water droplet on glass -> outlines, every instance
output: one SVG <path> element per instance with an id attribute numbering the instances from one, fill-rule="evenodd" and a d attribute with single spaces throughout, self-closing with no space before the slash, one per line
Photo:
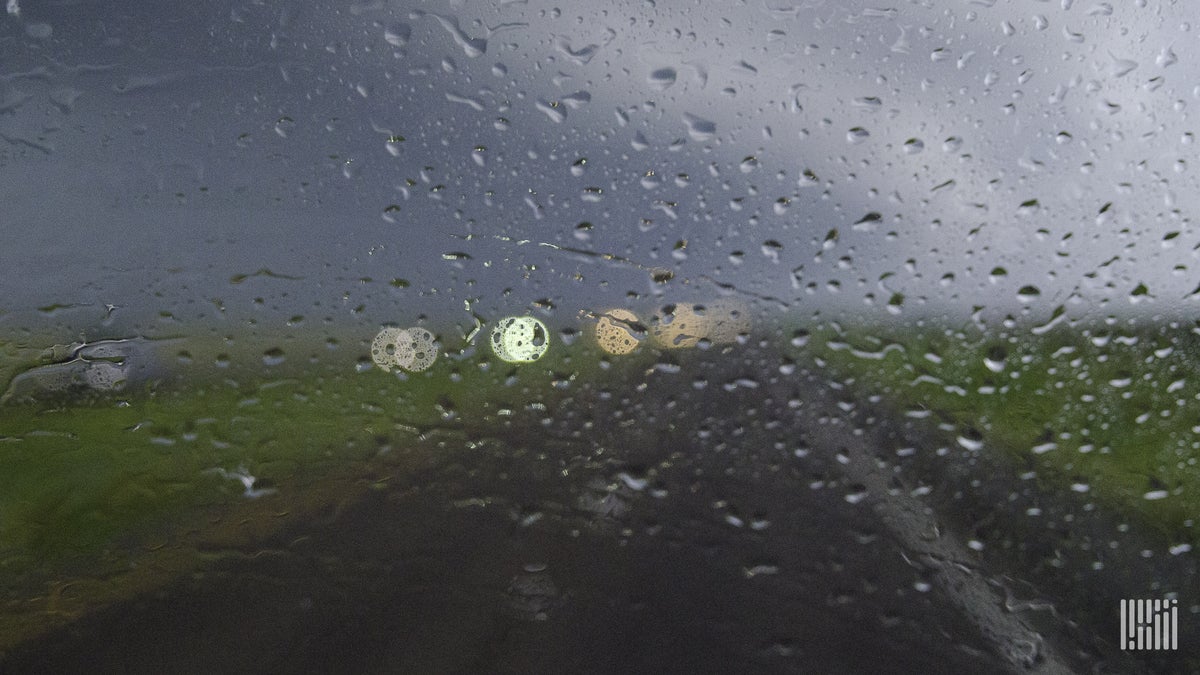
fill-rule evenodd
<path id="1" fill-rule="evenodd" d="M 544 99 L 539 99 L 535 104 L 536 109 L 542 112 L 552 121 L 556 123 L 561 123 L 566 119 L 567 115 L 566 107 L 558 101 L 548 101 Z"/>
<path id="2" fill-rule="evenodd" d="M 1040 289 L 1035 286 L 1029 285 L 1019 288 L 1017 295 L 1018 300 L 1023 303 L 1029 303 L 1037 299 L 1041 294 Z"/>
<path id="3" fill-rule="evenodd" d="M 684 115 L 683 119 L 690 137 L 694 140 L 700 142 L 711 140 L 716 136 L 716 125 L 715 123 L 689 113 Z"/>
<path id="4" fill-rule="evenodd" d="M 878 110 L 882 107 L 882 101 L 880 98 L 872 96 L 854 98 L 852 104 L 853 106 L 874 112 Z"/>
<path id="5" fill-rule="evenodd" d="M 296 125 L 295 121 L 290 116 L 282 116 L 277 121 L 274 128 L 276 133 L 283 138 L 287 138 L 291 132 L 295 129 Z"/>
<path id="6" fill-rule="evenodd" d="M 1132 60 L 1120 58 L 1113 56 L 1113 61 L 1109 69 L 1111 74 L 1115 77 L 1120 78 L 1130 73 L 1138 67 L 1138 63 Z"/>
<path id="7" fill-rule="evenodd" d="M 411 36 L 412 29 L 409 24 L 401 22 L 397 22 L 388 25 L 385 29 L 384 34 L 384 38 L 387 43 L 397 47 L 402 47 L 408 44 Z"/>
<path id="8" fill-rule="evenodd" d="M 984 363 L 988 370 L 994 373 L 1001 373 L 1005 368 L 1007 352 L 1003 347 L 995 346 L 990 349 L 984 359 Z"/>
<path id="9" fill-rule="evenodd" d="M 652 71 L 649 76 L 648 82 L 653 89 L 658 90 L 663 90 L 674 84 L 677 78 L 677 71 L 673 68 L 662 68 Z"/>

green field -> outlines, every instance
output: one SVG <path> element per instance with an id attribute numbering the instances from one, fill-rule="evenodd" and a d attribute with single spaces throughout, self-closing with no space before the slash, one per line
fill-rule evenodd
<path id="1" fill-rule="evenodd" d="M 1195 369 L 1200 356 L 1200 328 L 1189 323 L 1060 326 L 1045 331 L 1018 326 L 987 332 L 975 326 L 949 327 L 932 321 L 890 326 L 871 326 L 830 323 L 802 334 L 803 350 L 860 397 L 876 396 L 892 414 L 940 431 L 956 449 L 1007 456 L 1017 468 L 1035 472 L 1044 491 L 1071 491 L 1120 513 L 1138 515 L 1176 543 L 1196 543 L 1195 519 L 1200 510 L 1200 382 Z"/>
<path id="2" fill-rule="evenodd" d="M 196 567 L 225 549 L 244 546 L 290 521 L 310 517 L 376 487 L 436 454 L 436 442 L 453 433 L 465 444 L 481 433 L 537 423 L 582 373 L 593 377 L 603 363 L 594 353 L 582 368 L 562 349 L 535 364 L 513 365 L 476 353 L 443 356 L 429 371 L 399 375 L 369 366 L 369 335 L 345 345 L 335 340 L 297 338 L 284 347 L 242 344 L 235 349 L 210 337 L 174 341 L 157 355 L 174 361 L 165 380 L 103 395 L 79 391 L 0 406 L 0 624 L 0 650 L 90 608 L 149 589 Z M 8 373 L 47 363 L 43 348 L 8 342 Z M 270 491 L 271 499 L 257 499 L 260 490 Z"/>
<path id="3" fill-rule="evenodd" d="M 150 590 L 221 555 L 237 554 L 276 528 L 324 513 L 427 463 L 450 434 L 460 446 L 492 434 L 535 437 L 539 423 L 583 383 L 632 385 L 651 376 L 655 362 L 708 358 L 705 350 L 677 350 L 662 355 L 647 347 L 628 357 L 604 357 L 584 339 L 557 347 L 536 364 L 507 365 L 483 349 L 443 355 L 430 371 L 400 376 L 369 367 L 369 334 L 347 338 L 295 334 L 279 343 L 232 342 L 210 335 L 173 342 L 159 354 L 170 362 L 166 379 L 114 394 L 62 396 L 0 407 L 0 650 L 104 604 Z M 1036 332 L 1016 327 L 995 331 L 921 323 L 874 326 L 828 323 L 802 329 L 781 327 L 758 326 L 755 335 L 781 337 L 761 349 L 824 373 L 856 398 L 874 400 L 896 418 L 927 428 L 957 450 L 1006 458 L 1021 471 L 1033 471 L 1042 490 L 1095 501 L 1111 513 L 1135 515 L 1174 547 L 1196 543 L 1195 514 L 1200 511 L 1200 381 L 1192 374 L 1200 351 L 1200 333 L 1193 324 L 1067 326 Z M 0 343 L 6 377 L 56 357 L 29 338 Z M 255 498 L 260 490 L 275 491 L 270 499 Z"/>

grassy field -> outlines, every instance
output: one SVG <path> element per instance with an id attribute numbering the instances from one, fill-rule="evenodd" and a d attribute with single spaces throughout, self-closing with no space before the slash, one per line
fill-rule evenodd
<path id="1" fill-rule="evenodd" d="M 288 340 L 285 347 L 246 342 L 233 349 L 224 341 L 205 337 L 172 342 L 156 355 L 171 362 L 167 380 L 101 396 L 83 392 L 0 406 L 0 650 L 89 609 L 150 589 L 230 548 L 247 546 L 276 527 L 317 514 L 401 474 L 424 453 L 436 456 L 435 439 L 457 433 L 465 443 L 475 431 L 536 424 L 582 373 L 594 375 L 603 364 L 595 354 L 580 366 L 562 349 L 535 364 L 511 365 L 477 352 L 445 357 L 423 373 L 386 373 L 369 365 L 369 335 L 349 345 L 317 338 Z M 47 362 L 45 349 L 7 343 L 8 375 Z"/>
<path id="2" fill-rule="evenodd" d="M 805 350 L 835 378 L 843 381 L 860 396 L 877 396 L 896 415 L 940 430 L 962 450 L 1007 455 L 1020 469 L 1035 472 L 1044 490 L 1077 492 L 1082 499 L 1094 500 L 1117 512 L 1140 516 L 1174 542 L 1190 545 L 1198 540 L 1195 519 L 1200 511 L 1200 382 L 1195 369 L 1200 356 L 1200 330 L 1193 324 L 1172 323 L 1058 326 L 1045 331 L 1016 326 L 986 332 L 974 326 L 950 327 L 932 322 L 881 326 L 827 324 L 808 333 Z"/>
<path id="3" fill-rule="evenodd" d="M 277 344 L 201 337 L 170 343 L 158 355 L 170 362 L 164 382 L 104 396 L 62 397 L 0 408 L 0 650 L 95 607 L 154 588 L 224 552 L 240 550 L 286 522 L 312 517 L 380 486 L 436 453 L 437 437 L 448 433 L 468 444 L 473 435 L 535 430 L 580 383 L 639 379 L 663 357 L 650 348 L 630 356 L 605 358 L 582 338 L 533 364 L 506 365 L 483 348 L 444 356 L 428 372 L 398 376 L 369 366 L 369 334 L 342 340 L 299 333 Z M 1200 333 L 1191 325 L 1067 327 L 1035 332 L 1015 327 L 993 332 L 928 324 L 873 326 L 830 323 L 793 332 L 759 325 L 755 334 L 788 336 L 770 351 L 817 366 L 859 398 L 877 398 L 894 417 L 929 427 L 959 450 L 1009 457 L 1018 469 L 1034 472 L 1043 490 L 1096 501 L 1111 512 L 1138 517 L 1175 546 L 1196 543 L 1195 513 L 1200 512 L 1200 380 L 1192 374 L 1200 352 Z M 55 357 L 29 339 L 0 343 L 5 377 Z"/>

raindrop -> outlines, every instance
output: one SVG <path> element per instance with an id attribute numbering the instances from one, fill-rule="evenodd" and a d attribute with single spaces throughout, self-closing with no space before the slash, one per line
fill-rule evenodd
<path id="1" fill-rule="evenodd" d="M 578 65 L 587 65 L 599 50 L 600 46 L 596 44 L 589 44 L 578 49 L 573 49 L 569 41 L 565 38 L 560 37 L 556 39 L 555 44 L 556 48 L 562 53 L 569 57 L 569 59 Z"/>
<path id="2" fill-rule="evenodd" d="M 290 116 L 282 116 L 277 121 L 274 128 L 276 133 L 283 138 L 287 138 L 291 132 L 295 129 L 296 125 L 295 121 Z"/>
<path id="3" fill-rule="evenodd" d="M 773 262 L 778 263 L 781 254 L 783 250 L 783 244 L 775 240 L 768 240 L 763 242 L 761 248 L 763 255 Z"/>
<path id="4" fill-rule="evenodd" d="M 563 97 L 562 96 L 561 103 L 572 109 L 578 109 L 591 101 L 592 97 L 590 93 L 585 91 L 580 91 Z"/>
<path id="5" fill-rule="evenodd" d="M 672 280 L 675 275 L 673 271 L 666 268 L 656 267 L 651 270 L 651 280 L 657 284 L 664 284 Z"/>
<path id="6" fill-rule="evenodd" d="M 648 170 L 640 179 L 640 183 L 643 188 L 649 190 L 654 189 L 662 185 L 663 181 L 661 177 L 657 173 L 652 170 Z"/>
<path id="7" fill-rule="evenodd" d="M 694 140 L 699 142 L 711 140 L 716 134 L 716 125 L 715 123 L 689 113 L 685 113 L 683 119 L 688 131 L 689 136 Z"/>
<path id="8" fill-rule="evenodd" d="M 1138 66 L 1138 62 L 1128 59 L 1124 59 L 1113 56 L 1113 62 L 1110 66 L 1110 73 L 1115 77 L 1120 78 L 1135 70 Z"/>
<path id="9" fill-rule="evenodd" d="M 824 239 L 822 246 L 823 250 L 830 250 L 835 247 L 839 239 L 839 232 L 837 228 L 835 228 L 828 231 Z"/>
<path id="10" fill-rule="evenodd" d="M 984 363 L 988 370 L 994 373 L 1001 373 L 1005 368 L 1007 355 L 1007 351 L 1001 346 L 993 346 L 988 352 L 984 359 Z"/>
<path id="11" fill-rule="evenodd" d="M 649 76 L 648 82 L 653 89 L 659 90 L 663 90 L 669 87 L 675 83 L 677 78 L 677 71 L 673 68 L 660 68 L 651 72 Z"/>
<path id="12" fill-rule="evenodd" d="M 454 41 L 464 52 L 470 58 L 474 58 L 486 53 L 488 42 L 483 38 L 473 38 L 460 28 L 458 19 L 453 17 L 445 17 L 437 14 L 418 11 L 413 14 L 417 16 L 424 15 L 432 17 L 449 33 Z"/>
<path id="13" fill-rule="evenodd" d="M 982 437 L 977 430 L 970 429 L 957 437 L 957 443 L 964 448 L 973 452 L 981 450 L 984 446 Z"/>
<path id="14" fill-rule="evenodd" d="M 882 106 L 882 101 L 878 97 L 870 96 L 868 97 L 859 97 L 854 99 L 852 104 L 856 107 L 862 108 L 873 112 L 879 110 Z"/>
<path id="15" fill-rule="evenodd" d="M 548 101 L 540 99 L 535 103 L 535 107 L 546 115 L 552 121 L 556 123 L 562 123 L 566 118 L 567 113 L 566 107 L 558 101 Z"/>
<path id="16" fill-rule="evenodd" d="M 385 142 L 385 147 L 389 154 L 393 156 L 399 156 L 401 151 L 401 145 L 405 140 L 403 136 L 395 135 L 390 135 Z"/>
<path id="17" fill-rule="evenodd" d="M 882 215 L 877 212 L 869 212 L 852 225 L 852 227 L 857 230 L 869 230 L 871 226 L 882 221 Z"/>
<path id="18" fill-rule="evenodd" d="M 410 24 L 399 22 L 391 24 L 385 28 L 384 34 L 384 38 L 387 43 L 397 47 L 402 47 L 408 44 L 412 30 Z"/>

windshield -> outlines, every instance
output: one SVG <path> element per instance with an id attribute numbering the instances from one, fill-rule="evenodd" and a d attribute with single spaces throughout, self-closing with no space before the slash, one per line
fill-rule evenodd
<path id="1" fill-rule="evenodd" d="M 1197 241 L 1195 230 L 1193 19 L 1183 3 L 1038 1 L 621 3 L 438 0 L 134 2 L 8 0 L 0 34 L 0 488 L 0 666 L 74 672 L 96 662 L 123 672 L 1182 672 L 1200 668 L 1195 517 L 1200 506 Z"/>

